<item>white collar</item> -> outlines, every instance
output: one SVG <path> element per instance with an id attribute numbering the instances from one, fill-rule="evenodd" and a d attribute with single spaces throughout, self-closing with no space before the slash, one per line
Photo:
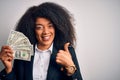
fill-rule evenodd
<path id="1" fill-rule="evenodd" d="M 52 53 L 53 46 L 53 42 L 50 47 L 47 49 L 46 50 L 42 50 L 38 49 L 37 44 L 35 46 L 35 50 L 40 51 L 38 52 L 43 52 L 50 51 Z"/>

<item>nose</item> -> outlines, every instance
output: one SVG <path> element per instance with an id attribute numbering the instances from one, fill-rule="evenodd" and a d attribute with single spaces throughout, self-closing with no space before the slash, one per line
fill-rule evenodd
<path id="1" fill-rule="evenodd" d="M 45 34 L 49 33 L 49 30 L 46 26 L 43 30 L 43 34 Z"/>

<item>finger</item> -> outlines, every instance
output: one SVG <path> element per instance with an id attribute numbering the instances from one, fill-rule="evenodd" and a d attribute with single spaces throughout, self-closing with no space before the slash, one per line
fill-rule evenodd
<path id="1" fill-rule="evenodd" d="M 5 49 L 5 53 L 8 53 L 13 54 L 13 51 L 9 49 Z"/>
<path id="2" fill-rule="evenodd" d="M 8 60 L 8 61 L 12 61 L 13 59 L 13 57 L 9 57 Z"/>
<path id="3" fill-rule="evenodd" d="M 13 49 L 9 46 L 3 46 L 2 49 L 7 49 L 11 50 Z"/>
<path id="4" fill-rule="evenodd" d="M 64 48 L 65 51 L 69 52 L 69 49 L 68 48 L 70 43 L 68 42 L 69 43 L 65 43 Z"/>
<path id="5" fill-rule="evenodd" d="M 11 47 L 9 46 L 2 46 L 1 53 L 3 52 L 4 54 L 4 52 L 7 53 L 13 53 L 13 51 Z"/>
<path id="6" fill-rule="evenodd" d="M 6 45 L 1 47 L 3 48 L 1 49 L 9 49 L 10 47 Z"/>
<path id="7" fill-rule="evenodd" d="M 5 57 L 7 58 L 4 58 L 3 62 L 4 64 L 8 62 L 8 61 L 12 61 L 14 59 L 10 57 Z"/>
<path id="8" fill-rule="evenodd" d="M 58 53 L 64 53 L 64 50 L 59 50 Z"/>
<path id="9" fill-rule="evenodd" d="M 61 64 L 61 60 L 60 60 L 56 58 L 56 63 Z"/>
<path id="10" fill-rule="evenodd" d="M 7 53 L 7 56 L 13 58 L 13 54 L 9 53 Z"/>
<path id="11" fill-rule="evenodd" d="M 6 61 L 9 57 L 7 55 L 3 55 L 1 58 L 2 61 Z"/>
<path id="12" fill-rule="evenodd" d="M 56 57 L 56 62 L 60 64 L 63 64 L 65 59 L 66 59 L 65 55 L 60 53 L 58 53 Z"/>
<path id="13" fill-rule="evenodd" d="M 65 57 L 66 56 L 66 52 L 65 51 L 61 51 L 57 53 L 57 58 L 59 58 L 60 59 Z"/>

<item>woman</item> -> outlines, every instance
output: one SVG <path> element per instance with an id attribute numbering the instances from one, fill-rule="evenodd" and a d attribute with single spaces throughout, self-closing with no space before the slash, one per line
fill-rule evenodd
<path id="1" fill-rule="evenodd" d="M 73 47 L 76 39 L 75 36 L 75 34 L 72 22 L 72 18 L 68 11 L 66 9 L 59 5 L 54 3 L 48 2 L 44 2 L 46 3 L 43 3 L 38 6 L 34 6 L 28 9 L 24 15 L 23 15 L 18 24 L 16 27 L 16 31 L 22 32 L 23 34 L 27 36 L 31 43 L 32 44 L 34 45 L 34 54 L 31 58 L 31 61 L 15 60 L 14 59 L 14 64 L 12 67 L 13 55 L 13 50 L 8 46 L 2 46 L 0 54 L 0 58 L 3 63 L 5 67 L 5 69 L 0 73 L 1 77 L 2 80 L 82 80 L 82 77 L 81 77 L 79 65 L 77 60 L 75 52 Z"/>

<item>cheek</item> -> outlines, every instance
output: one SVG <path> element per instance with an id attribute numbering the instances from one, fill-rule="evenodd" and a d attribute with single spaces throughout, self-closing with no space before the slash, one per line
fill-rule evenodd
<path id="1" fill-rule="evenodd" d="M 54 37 L 55 35 L 55 30 L 54 29 L 52 30 Z"/>
<path id="2" fill-rule="evenodd" d="M 40 32 L 39 31 L 35 31 L 36 37 L 38 39 L 40 35 Z"/>

